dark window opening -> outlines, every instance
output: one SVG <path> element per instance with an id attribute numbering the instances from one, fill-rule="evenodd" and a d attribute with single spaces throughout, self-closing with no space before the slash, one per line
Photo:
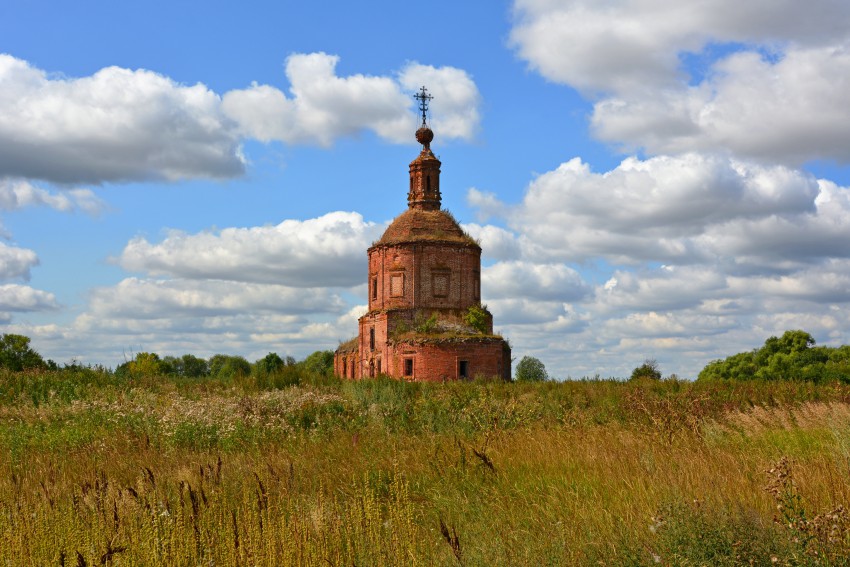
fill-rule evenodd
<path id="1" fill-rule="evenodd" d="M 369 371 L 369 375 L 370 377 L 374 377 L 375 375 L 375 365 L 374 361 L 370 361 Z"/>
<path id="2" fill-rule="evenodd" d="M 379 359 L 377 359 L 377 373 L 380 374 L 382 370 L 381 364 L 381 360 Z"/>
<path id="3" fill-rule="evenodd" d="M 378 291 L 378 281 L 377 277 L 373 277 L 372 282 L 372 299 L 375 300 L 377 299 Z"/>
<path id="4" fill-rule="evenodd" d="M 468 370 L 469 372 L 468 365 L 468 361 L 459 361 L 459 377 L 462 378 L 468 378 Z"/>
<path id="5" fill-rule="evenodd" d="M 370 332 L 370 350 L 374 350 L 375 348 L 375 329 L 371 327 Z"/>
<path id="6" fill-rule="evenodd" d="M 413 375 L 413 359 L 409 358 L 404 360 L 404 376 L 408 377 L 412 377 Z"/>

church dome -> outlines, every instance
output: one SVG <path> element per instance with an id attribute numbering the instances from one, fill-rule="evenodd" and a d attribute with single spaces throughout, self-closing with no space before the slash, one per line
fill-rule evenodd
<path id="1" fill-rule="evenodd" d="M 374 245 L 376 246 L 420 242 L 450 242 L 478 247 L 478 243 L 462 229 L 449 211 L 441 210 L 427 210 L 410 208 L 394 219 L 381 238 Z"/>

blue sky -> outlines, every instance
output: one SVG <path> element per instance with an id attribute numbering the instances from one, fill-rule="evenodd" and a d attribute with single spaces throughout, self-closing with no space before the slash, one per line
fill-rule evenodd
<path id="1" fill-rule="evenodd" d="M 484 247 L 483 297 L 518 356 L 535 355 L 558 377 L 625 376 L 646 358 L 657 358 L 663 372 L 692 378 L 707 361 L 760 345 L 769 335 L 805 328 L 822 344 L 847 344 L 850 294 L 850 149 L 850 6 L 832 1 L 755 0 L 749 3 L 645 0 L 516 0 L 512 2 L 223 2 L 67 3 L 11 0 L 0 5 L 0 319 L 4 332 L 27 334 L 45 357 L 113 365 L 142 350 L 168 355 L 230 353 L 256 359 L 271 351 L 300 357 L 353 336 L 365 299 L 365 249 L 406 205 L 407 165 L 416 155 L 414 89 L 425 83 L 432 93 L 433 150 L 443 159 L 443 201 Z"/>

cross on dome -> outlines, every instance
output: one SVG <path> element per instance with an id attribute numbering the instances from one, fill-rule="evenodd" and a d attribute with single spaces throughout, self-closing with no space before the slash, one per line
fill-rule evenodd
<path id="1" fill-rule="evenodd" d="M 419 101 L 419 109 L 422 114 L 422 125 L 425 126 L 426 122 L 428 106 L 429 101 L 433 99 L 433 96 L 429 94 L 425 86 L 422 86 L 419 92 L 418 92 L 412 96 Z"/>

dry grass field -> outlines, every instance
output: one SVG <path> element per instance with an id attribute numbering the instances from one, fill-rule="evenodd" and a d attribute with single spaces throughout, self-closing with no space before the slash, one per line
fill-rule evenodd
<path id="1" fill-rule="evenodd" d="M 303 375 L 284 384 L 247 378 L 230 381 L 157 377 L 120 378 L 107 372 L 82 368 L 59 371 L 0 373 L 0 565 L 378 565 L 845 565 L 850 547 L 850 425 L 850 386 L 783 382 L 584 381 L 529 384 L 485 383 L 409 384 L 382 379 L 352 383 Z"/>

